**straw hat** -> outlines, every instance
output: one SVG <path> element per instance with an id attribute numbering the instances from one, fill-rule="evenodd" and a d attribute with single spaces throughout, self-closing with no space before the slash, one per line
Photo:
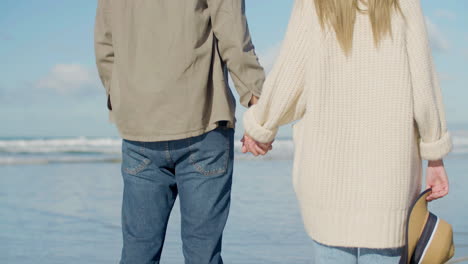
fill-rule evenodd
<path id="1" fill-rule="evenodd" d="M 432 191 L 430 188 L 419 195 L 415 202 L 412 206 L 407 221 L 406 245 L 399 264 L 411 264 L 415 263 L 430 264 L 439 264 L 444 263 L 454 256 L 453 235 L 452 226 L 428 211 L 426 198 Z"/>

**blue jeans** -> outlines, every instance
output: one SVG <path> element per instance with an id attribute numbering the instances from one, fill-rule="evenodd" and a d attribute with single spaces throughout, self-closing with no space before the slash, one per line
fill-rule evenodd
<path id="1" fill-rule="evenodd" d="M 183 245 L 183 252 L 186 264 L 219 264 L 223 263 L 221 255 L 222 235 L 229 213 L 233 166 L 233 145 L 234 129 L 221 126 L 200 136 L 180 140 L 157 142 L 140 142 L 123 140 L 122 147 L 122 172 L 124 183 L 122 210 L 123 249 L 120 264 L 150 264 L 159 263 L 164 241 L 169 216 L 177 196 L 179 195 L 181 215 L 181 233 Z"/>
<path id="2" fill-rule="evenodd" d="M 402 253 L 403 248 L 374 249 L 366 248 L 356 248 L 336 247 L 324 245 L 313 240 L 313 259 L 312 263 L 317 264 L 377 264 L 398 264 Z"/>

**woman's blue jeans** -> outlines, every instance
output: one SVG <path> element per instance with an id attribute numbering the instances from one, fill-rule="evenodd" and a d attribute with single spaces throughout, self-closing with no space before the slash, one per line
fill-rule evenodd
<path id="1" fill-rule="evenodd" d="M 368 248 L 358 248 L 336 247 L 324 245 L 313 240 L 313 261 L 310 263 L 319 264 L 398 264 L 402 253 L 403 248 L 374 249 Z"/>
<path id="2" fill-rule="evenodd" d="M 233 143 L 234 129 L 221 126 L 200 136 L 180 140 L 157 142 L 140 142 L 123 140 L 122 147 L 122 172 L 124 183 L 122 210 L 123 249 L 120 264 L 149 264 L 159 263 L 165 237 L 168 220 L 175 200 L 179 195 L 181 215 L 181 233 L 183 245 L 183 252 L 186 264 L 219 264 L 223 263 L 221 255 L 222 235 L 229 213 L 233 168 Z"/>

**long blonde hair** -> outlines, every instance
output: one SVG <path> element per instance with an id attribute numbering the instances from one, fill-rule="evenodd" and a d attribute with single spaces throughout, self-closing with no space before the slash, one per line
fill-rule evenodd
<path id="1" fill-rule="evenodd" d="M 351 52 L 352 48 L 354 28 L 357 12 L 365 12 L 368 14 L 372 27 L 375 45 L 378 46 L 379 43 L 386 34 L 392 34 L 391 19 L 392 11 L 396 10 L 400 12 L 399 1 L 397 0 L 369 0 L 365 1 L 359 0 L 314 0 L 317 12 L 322 28 L 323 29 L 327 26 L 331 26 L 334 30 L 340 45 L 347 56 Z M 359 2 L 361 2 L 367 6 L 367 10 L 364 11 L 359 8 Z"/>

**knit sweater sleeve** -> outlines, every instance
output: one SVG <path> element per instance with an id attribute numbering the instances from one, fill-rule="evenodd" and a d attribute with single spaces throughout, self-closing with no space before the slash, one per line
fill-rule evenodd
<path id="1" fill-rule="evenodd" d="M 417 125 L 420 137 L 420 153 L 422 158 L 428 160 L 437 160 L 442 158 L 450 152 L 452 148 L 452 143 L 451 136 L 447 129 L 444 108 L 440 86 L 433 62 L 425 21 L 421 6 L 420 0 L 406 0 L 406 10 L 403 10 L 407 21 L 407 31 L 406 35 L 407 43 L 407 51 L 409 59 L 413 92 L 414 112 L 414 119 Z"/>
<path id="2" fill-rule="evenodd" d="M 289 123 L 301 118 L 305 110 L 304 95 L 303 96 L 304 85 L 305 65 L 307 60 L 310 47 L 311 24 L 312 16 L 308 15 L 308 3 L 304 0 L 295 0 L 293 9 L 284 41 L 278 58 L 271 72 L 265 82 L 261 96 L 257 104 L 252 106 L 244 115 L 243 121 L 246 133 L 254 139 L 260 142 L 271 142 L 275 137 L 279 126 Z"/>

